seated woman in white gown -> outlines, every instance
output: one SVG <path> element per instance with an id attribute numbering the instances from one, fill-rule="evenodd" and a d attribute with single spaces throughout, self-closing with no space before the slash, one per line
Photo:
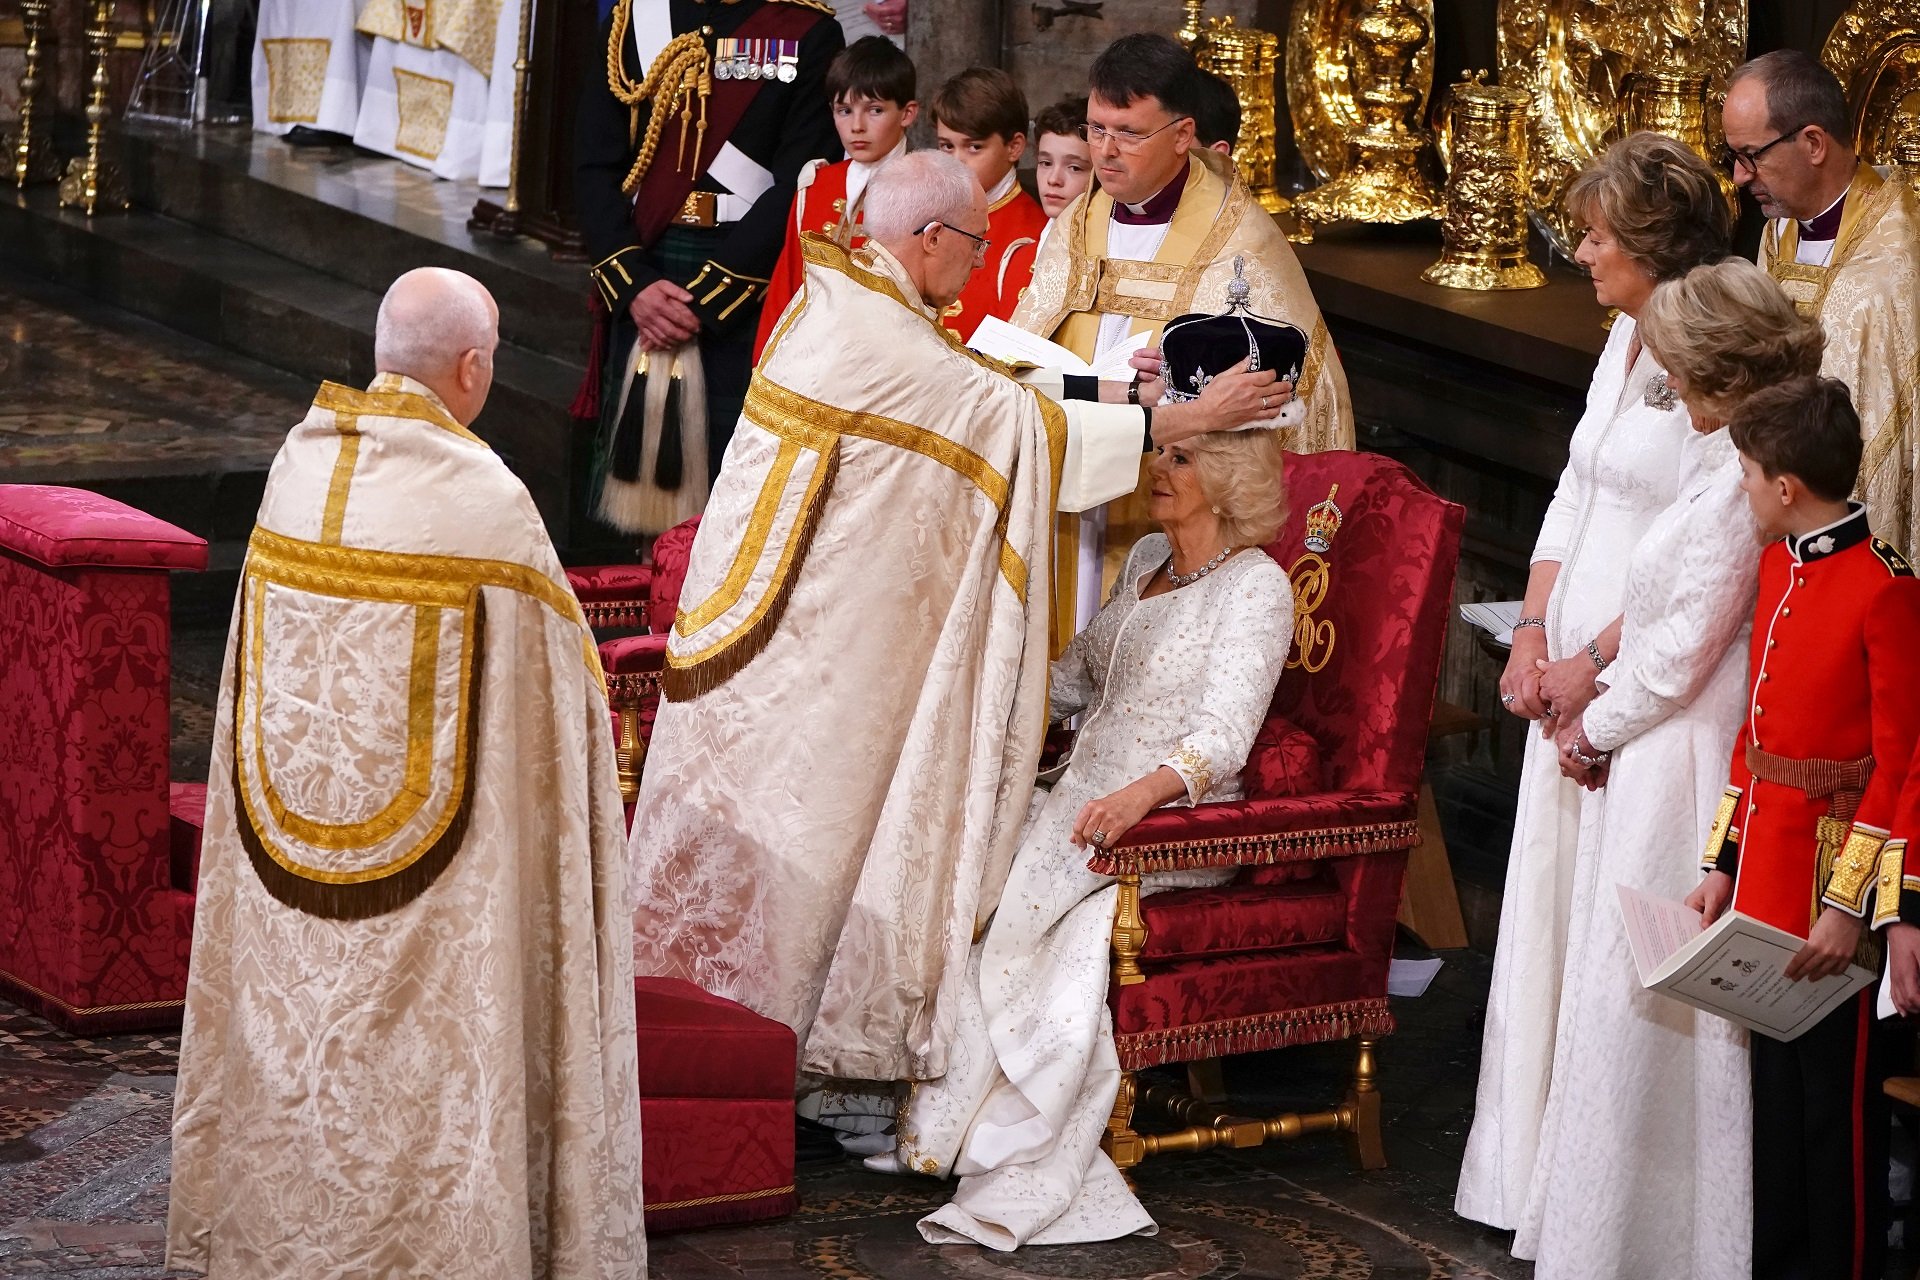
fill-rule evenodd
<path id="1" fill-rule="evenodd" d="M 1072 757 L 1052 790 L 1037 792 L 998 910 L 972 956 L 945 1077 L 913 1088 L 901 1113 L 898 1150 L 869 1160 L 870 1167 L 961 1177 L 954 1200 L 920 1223 L 932 1243 L 978 1242 L 995 1249 L 1112 1239 L 1154 1226 L 1099 1145 L 1121 1078 L 1106 1001 L 1115 880 L 1087 870 L 1088 847 L 1115 841 L 1156 806 L 1238 798 L 1239 775 L 1283 669 L 1292 633 L 1292 592 L 1286 573 L 1259 547 L 1276 536 L 1284 515 L 1281 438 L 1270 430 L 1202 435 L 1153 459 L 1150 513 L 1165 531 L 1136 544 L 1107 604 L 1054 665 L 1050 692 L 1053 717 L 1083 716 Z M 1220 883 L 1234 873 L 1226 870 L 1146 876 L 1143 891 Z"/>

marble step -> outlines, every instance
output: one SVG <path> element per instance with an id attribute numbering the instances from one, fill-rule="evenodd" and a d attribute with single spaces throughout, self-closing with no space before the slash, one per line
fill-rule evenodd
<path id="1" fill-rule="evenodd" d="M 0 200 L 0 260 L 190 335 L 315 382 L 326 379 L 363 387 L 373 376 L 373 333 L 379 295 L 370 289 L 184 222 L 144 211 L 88 219 L 58 207 L 54 190 L 41 186 Z M 585 516 L 584 482 L 592 431 L 573 422 L 566 411 L 580 379 L 577 365 L 503 341 L 496 355 L 496 379 L 490 402 L 474 427 L 528 485 L 562 553 L 572 559 L 617 558 L 622 541 Z M 259 490 L 213 474 L 168 478 L 185 495 L 212 496 L 232 517 L 214 520 L 214 535 L 251 526 Z M 159 498 L 149 477 L 129 500 L 167 518 L 173 502 Z M 199 531 L 209 523 L 203 519 L 177 521 Z"/>
<path id="2" fill-rule="evenodd" d="M 583 363 L 588 340 L 587 279 L 581 264 L 555 264 L 539 243 L 467 231 L 465 221 L 480 190 L 472 184 L 442 182 L 404 164 L 343 148 L 295 148 L 240 126 L 187 130 L 131 125 L 123 145 L 134 204 L 379 294 L 405 269 L 438 265 L 471 273 L 489 288 L 501 307 L 503 339 L 528 350 L 575 364 Z"/>

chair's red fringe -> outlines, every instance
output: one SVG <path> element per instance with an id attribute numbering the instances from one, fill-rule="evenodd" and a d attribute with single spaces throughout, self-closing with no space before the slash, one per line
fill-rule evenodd
<path id="1" fill-rule="evenodd" d="M 1362 1036 L 1391 1035 L 1396 1025 L 1385 996 L 1331 1005 L 1251 1016 L 1196 1025 L 1116 1034 L 1116 1045 L 1123 1070 L 1132 1071 L 1171 1063 L 1186 1062 Z"/>
<path id="2" fill-rule="evenodd" d="M 581 607 L 589 628 L 639 628 L 645 625 L 644 616 L 648 601 L 641 599 L 629 599 L 592 602 L 582 602 Z"/>
<path id="3" fill-rule="evenodd" d="M 660 685 L 660 673 L 656 671 L 611 673 L 607 677 L 608 691 L 613 695 L 622 695 L 637 699 L 651 692 L 657 692 Z"/>
<path id="4" fill-rule="evenodd" d="M 1260 833 L 1126 846 L 1094 853 L 1089 860 L 1089 869 L 1101 875 L 1142 874 L 1180 870 L 1259 866 L 1406 850 L 1420 843 L 1417 819 L 1384 823 L 1293 832 Z"/>

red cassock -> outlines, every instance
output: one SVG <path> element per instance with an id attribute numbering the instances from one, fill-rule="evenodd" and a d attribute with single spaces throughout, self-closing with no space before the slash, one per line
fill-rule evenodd
<path id="1" fill-rule="evenodd" d="M 1903 870 L 1887 841 L 1920 730 L 1920 679 L 1916 679 L 1913 648 L 1920 635 L 1920 584 L 1902 553 L 1871 536 L 1865 509 L 1857 504 L 1849 516 L 1829 527 L 1775 542 L 1763 555 L 1751 644 L 1749 712 L 1735 744 L 1730 780 L 1708 848 L 1709 865 L 1735 874 L 1734 909 L 1804 937 L 1821 909 L 1829 905 L 1881 926 L 1898 918 Z"/>
<path id="2" fill-rule="evenodd" d="M 992 243 L 985 262 L 975 269 L 957 301 L 942 312 L 942 324 L 965 342 L 986 315 L 1009 319 L 1032 278 L 1038 240 L 1048 220 L 1041 205 L 1016 183 L 1007 194 L 990 206 L 987 238 Z"/>
<path id="3" fill-rule="evenodd" d="M 784 243 L 765 295 L 752 357 L 757 366 L 777 322 L 804 279 L 804 264 L 798 234 L 811 231 L 838 239 L 844 222 L 849 224 L 848 248 L 858 248 L 866 238 L 850 228 L 859 226 L 861 215 L 859 207 L 847 210 L 847 183 L 853 161 L 844 160 L 835 163 L 813 162 L 802 172 L 787 222 Z"/>

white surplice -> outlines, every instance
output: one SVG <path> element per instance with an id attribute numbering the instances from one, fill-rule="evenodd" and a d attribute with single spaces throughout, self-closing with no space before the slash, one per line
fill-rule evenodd
<path id="1" fill-rule="evenodd" d="M 391 29 L 376 20 L 392 4 L 370 5 L 361 17 L 361 30 L 374 31 L 363 96 L 353 134 L 355 145 L 425 168 L 441 179 L 477 180 L 482 187 L 505 187 L 509 180 L 514 110 L 514 75 L 522 0 L 494 0 L 498 10 L 490 42 L 474 32 L 455 45 L 395 38 Z M 492 11 L 486 0 L 472 0 L 466 7 L 480 16 Z"/>
<path id="2" fill-rule="evenodd" d="M 1601 679 L 1607 687 L 1583 715 L 1592 744 L 1614 753 L 1607 785 L 1583 811 L 1552 1075 L 1535 1167 L 1513 1252 L 1536 1259 L 1535 1280 L 1742 1280 L 1750 1274 L 1752 1219 L 1750 1094 L 1745 1034 L 1733 1024 L 1641 988 L 1626 938 L 1615 887 L 1618 882 L 1656 896 L 1679 900 L 1698 884 L 1700 859 L 1720 801 L 1747 688 L 1748 642 L 1761 545 L 1740 486 L 1739 457 L 1725 430 L 1689 439 L 1681 495 L 1640 541 L 1628 576 L 1620 654 Z"/>
<path id="3" fill-rule="evenodd" d="M 1587 792 L 1560 774 L 1554 743 L 1528 732 L 1488 1006 L 1474 1119 L 1454 1207 L 1462 1216 L 1509 1230 L 1517 1227 L 1533 1169 L 1552 1062 L 1581 812 Z M 1546 611 L 1548 654 L 1554 661 L 1577 654 L 1621 613 L 1628 567 L 1638 542 L 1680 491 L 1682 449 L 1692 434 L 1686 407 L 1675 397 L 1663 408 L 1647 404 L 1648 386 L 1665 376 L 1644 348 L 1627 364 L 1636 328 L 1631 317 L 1617 319 L 1590 385 L 1585 412 L 1573 435 L 1568 458 L 1531 559 L 1561 565 Z"/>
<path id="4" fill-rule="evenodd" d="M 1056 718 L 1085 713 L 1069 765 L 1052 790 L 1037 792 L 1007 886 L 984 940 L 972 949 L 946 1078 L 914 1087 L 900 1125 L 900 1160 L 918 1172 L 961 1176 L 953 1201 L 921 1221 L 922 1236 L 934 1243 L 978 1242 L 994 1249 L 1106 1240 L 1154 1227 L 1100 1144 L 1121 1076 L 1106 1002 L 1115 880 L 1087 870 L 1088 851 L 1068 842 L 1075 819 L 1086 803 L 1167 765 L 1186 779 L 1186 803 L 1239 798 L 1239 776 L 1283 668 L 1292 634 L 1292 592 L 1286 573 L 1262 551 L 1243 552 L 1197 583 L 1142 601 L 1140 583 L 1170 556 L 1165 535 L 1151 534 L 1135 546 L 1109 603 L 1053 666 L 1049 703 Z M 1143 891 L 1223 883 L 1232 870 L 1166 873 L 1143 878 Z"/>
<path id="5" fill-rule="evenodd" d="M 252 65 L 252 127 L 267 134 L 284 134 L 299 125 L 349 135 L 355 130 L 371 44 L 355 30 L 357 0 L 262 0 L 258 15 Z"/>

